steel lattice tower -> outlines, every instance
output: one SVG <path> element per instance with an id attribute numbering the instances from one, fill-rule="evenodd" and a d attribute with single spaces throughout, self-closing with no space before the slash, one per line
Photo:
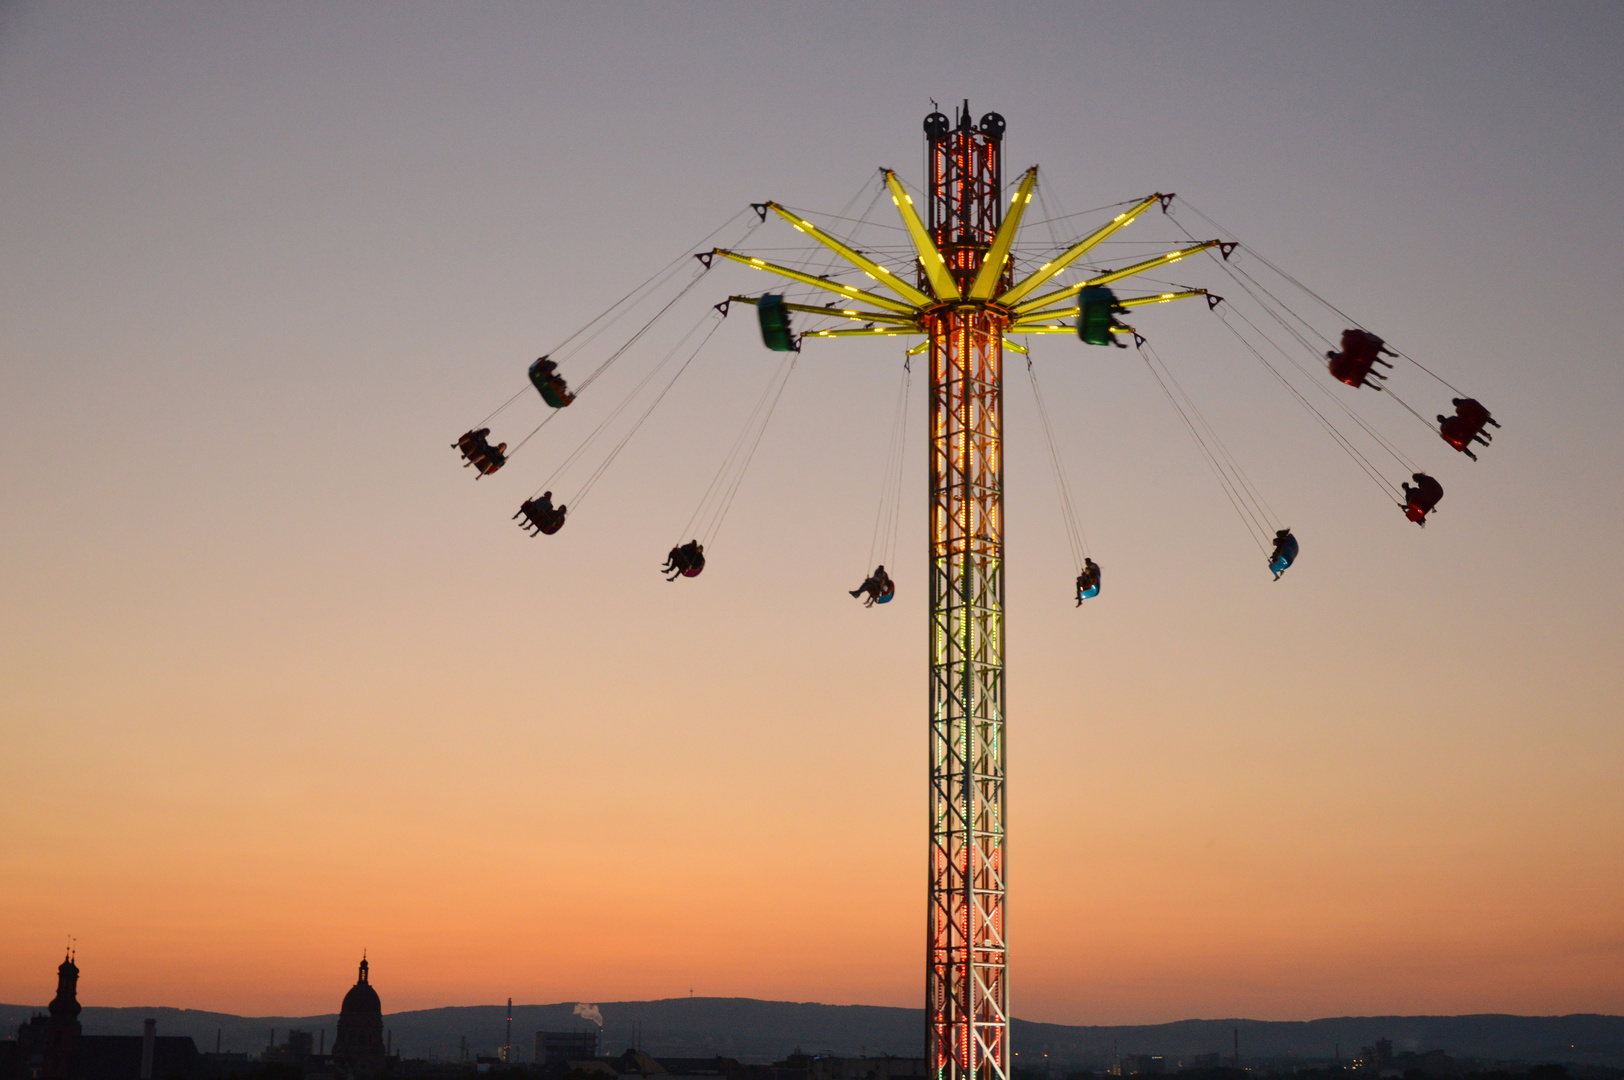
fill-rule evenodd
<path id="1" fill-rule="evenodd" d="M 1009 1070 L 1008 1005 L 1005 928 L 1006 854 L 1004 705 L 1002 412 L 1003 336 L 1010 322 L 1007 310 L 968 300 L 928 314 L 930 373 L 930 844 L 927 988 L 927 1056 L 938 1078 L 1004 1080 Z M 966 109 L 956 127 L 928 126 L 929 231 L 962 297 L 969 297 L 1001 221 L 1001 118 L 991 113 L 974 129 Z"/>
<path id="2" fill-rule="evenodd" d="M 1003 350 L 1027 351 L 1005 335 L 1077 334 L 1083 289 L 1108 285 L 1220 244 L 1211 240 L 1064 285 L 1054 281 L 1092 249 L 1169 196 L 1149 194 L 1016 281 L 1011 252 L 1037 181 L 1037 167 L 1025 171 L 1005 208 L 1001 174 L 1003 117 L 991 112 L 972 124 L 967 101 L 954 122 L 935 111 L 924 120 L 928 157 L 925 219 L 892 169 L 881 172 L 917 257 L 913 282 L 777 202 L 754 204 L 764 221 L 769 211 L 840 257 L 886 293 L 722 248 L 697 255 L 707 268 L 721 257 L 838 297 L 823 307 L 774 299 L 771 310 L 852 320 L 861 328 L 810 330 L 806 339 L 882 336 L 924 336 L 908 355 L 928 352 L 930 367 L 930 807 L 926 1052 L 938 1080 L 1007 1080 L 1011 1067 L 1005 914 L 1007 857 L 1004 714 L 1002 404 Z M 1185 289 L 1111 301 L 1111 312 L 1207 294 L 1203 289 Z M 768 347 L 790 348 L 787 325 L 780 322 Z M 1133 334 L 1133 328 L 1112 321 L 1110 334 Z M 757 305 L 762 297 L 735 295 L 729 301 Z"/>

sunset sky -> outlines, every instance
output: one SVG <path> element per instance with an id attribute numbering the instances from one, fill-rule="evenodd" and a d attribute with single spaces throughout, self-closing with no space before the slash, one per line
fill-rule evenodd
<path id="1" fill-rule="evenodd" d="M 160 1005 L 282 1015 L 332 1011 L 364 947 L 386 1008 L 705 995 L 912 1006 L 922 1003 L 926 865 L 925 475 L 917 414 L 905 478 L 897 602 L 868 612 L 846 595 L 864 573 L 901 349 L 892 343 L 808 344 L 702 578 L 669 585 L 655 572 L 775 364 L 748 316 L 724 322 L 704 365 L 665 402 L 561 534 L 532 540 L 508 518 L 574 444 L 563 422 L 478 484 L 447 444 L 523 386 L 524 365 L 750 202 L 771 199 L 833 215 L 889 165 L 917 186 L 930 99 L 1008 118 L 1007 175 L 1039 162 L 1046 190 L 1074 211 L 1170 190 L 1493 409 L 1505 427 L 1474 465 L 1368 391 L 1358 404 L 1442 479 L 1447 497 L 1425 531 L 1406 522 L 1291 402 L 1218 339 L 1202 303 L 1138 318 L 1304 545 L 1299 565 L 1274 584 L 1183 428 L 1134 356 L 1052 337 L 1035 349 L 1105 591 L 1081 612 L 1030 393 L 1012 378 L 1007 405 L 1011 999 L 1017 1017 L 1074 1024 L 1363 1014 L 1624 1012 L 1624 376 L 1619 257 L 1624 250 L 1624 7 L 1616 4 L 103 4 L 4 2 L 0 22 L 0 1002 L 44 1003 L 66 941 L 77 940 L 85 1005 Z M 705 283 L 716 298 L 765 285 L 741 270 Z M 1449 395 L 1397 372 L 1429 414 Z"/>

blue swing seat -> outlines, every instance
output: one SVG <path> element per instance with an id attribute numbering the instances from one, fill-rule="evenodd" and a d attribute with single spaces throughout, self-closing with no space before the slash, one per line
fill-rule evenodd
<path id="1" fill-rule="evenodd" d="M 1269 564 L 1269 568 L 1277 578 L 1293 564 L 1299 552 L 1299 544 L 1297 538 L 1293 535 L 1288 535 L 1281 547 L 1280 553 L 1272 558 Z"/>

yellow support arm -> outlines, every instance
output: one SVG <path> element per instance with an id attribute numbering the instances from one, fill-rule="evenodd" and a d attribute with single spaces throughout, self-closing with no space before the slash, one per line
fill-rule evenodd
<path id="1" fill-rule="evenodd" d="M 1008 337 L 1003 338 L 1003 347 L 1020 354 L 1029 354 L 1029 349 Z"/>
<path id="2" fill-rule="evenodd" d="M 860 299 L 883 310 L 911 317 L 916 313 L 912 306 L 829 280 L 726 250 L 718 248 L 711 253 L 730 260 L 838 294 L 847 299 Z"/>
<path id="3" fill-rule="evenodd" d="M 932 302 L 930 297 L 902 280 L 889 270 L 858 252 L 831 235 L 825 233 L 809 222 L 774 202 L 764 204 L 798 230 L 807 234 L 848 261 L 873 279 L 889 287 L 910 304 L 917 306 L 927 306 Z"/>
<path id="4" fill-rule="evenodd" d="M 1026 207 L 1030 202 L 1037 177 L 1037 167 L 1033 166 L 1024 176 L 1014 196 L 1008 212 L 996 233 L 969 292 L 969 298 L 975 300 L 990 299 L 1007 261 Z"/>
<path id="5" fill-rule="evenodd" d="M 1150 296 L 1127 299 L 1118 301 L 1118 306 L 1126 308 L 1169 302 L 1175 300 L 1209 295 L 1207 289 L 1193 289 L 1159 294 Z"/>
<path id="6" fill-rule="evenodd" d="M 1011 327 L 1009 332 L 1023 334 L 1045 334 L 1076 333 L 1076 328 L 1074 324 L 1061 324 L 1059 325 L 1024 325 Z M 1123 324 L 1113 324 L 1110 328 L 1110 332 L 1114 334 L 1128 334 L 1137 333 L 1136 328 Z"/>
<path id="7" fill-rule="evenodd" d="M 848 318 L 856 321 L 911 326 L 916 324 L 911 317 L 832 306 L 821 306 L 786 303 L 782 306 L 787 310 L 817 315 Z M 744 296 L 729 296 L 728 301 L 755 306 L 760 298 Z"/>
<path id="8" fill-rule="evenodd" d="M 1208 289 L 1195 289 L 1117 301 L 1119 307 L 1126 308 L 1169 302 L 1174 300 L 1208 295 Z M 1012 332 L 1018 332 L 1028 321 L 1035 323 L 1047 320 L 1074 318 L 1080 314 L 1080 305 L 1064 308 L 1056 308 L 1031 312 L 1010 328 Z"/>
<path id="9" fill-rule="evenodd" d="M 923 327 L 916 325 L 904 327 L 880 327 L 857 329 L 825 330 L 805 333 L 804 338 L 848 337 L 871 336 L 891 336 L 924 334 L 926 332 Z"/>
<path id="10" fill-rule="evenodd" d="M 1020 317 L 1071 297 L 1086 287 L 1096 285 L 1105 285 L 1157 267 L 1174 263 L 1189 255 L 1217 246 L 1221 241 L 1212 240 L 1154 258 L 1041 296 L 1036 299 L 1015 306 L 1014 311 Z"/>
<path id="11" fill-rule="evenodd" d="M 931 343 L 928 340 L 906 350 L 905 356 L 913 356 L 922 353 L 928 349 Z"/>
<path id="12" fill-rule="evenodd" d="M 1045 264 L 997 298 L 997 302 L 1006 305 L 1014 305 L 1036 288 L 1063 270 L 1077 259 L 1117 231 L 1129 224 L 1152 205 L 1163 197 L 1158 193 L 1148 197 L 1128 210 L 1118 215 L 1110 222 L 1074 245 L 1054 260 Z"/>
<path id="13" fill-rule="evenodd" d="M 911 199 L 892 170 L 886 169 L 883 173 L 884 179 L 922 262 L 925 272 L 937 299 L 947 301 L 960 299 L 958 288 L 944 261 L 914 207 Z"/>

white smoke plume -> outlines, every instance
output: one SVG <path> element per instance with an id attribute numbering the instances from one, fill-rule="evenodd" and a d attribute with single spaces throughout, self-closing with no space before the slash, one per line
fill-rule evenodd
<path id="1" fill-rule="evenodd" d="M 603 1028 L 603 1018 L 600 1009 L 595 1005 L 584 1003 L 577 1003 L 573 1011 L 575 1016 L 590 1020 L 596 1024 L 599 1028 Z"/>

